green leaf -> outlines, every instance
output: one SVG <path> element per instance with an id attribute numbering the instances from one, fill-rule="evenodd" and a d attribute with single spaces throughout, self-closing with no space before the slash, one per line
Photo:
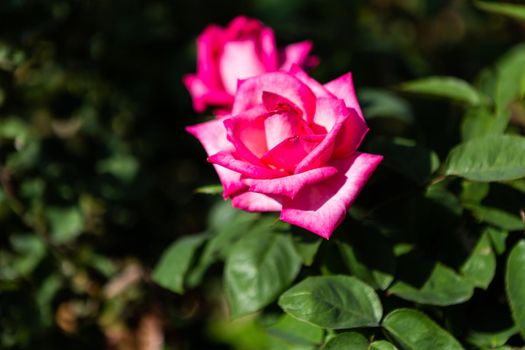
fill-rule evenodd
<path id="1" fill-rule="evenodd" d="M 384 340 L 378 340 L 380 341 L 375 341 L 370 344 L 368 350 L 398 350 L 396 346 L 389 342 Z"/>
<path id="2" fill-rule="evenodd" d="M 180 238 L 168 247 L 163 254 L 159 262 L 154 269 L 152 278 L 159 285 L 176 293 L 182 294 L 184 291 L 185 277 L 194 257 L 196 251 L 204 242 L 208 236 L 207 234 L 199 234 Z"/>
<path id="3" fill-rule="evenodd" d="M 446 175 L 454 175 L 477 181 L 502 181 L 515 179 L 525 177 L 525 137 L 513 135 L 501 135 L 482 138 L 477 138 L 461 144 L 455 147 L 450 153 L 446 162 L 445 171 Z"/>
<path id="4" fill-rule="evenodd" d="M 458 304 L 470 299 L 473 293 L 473 287 L 471 283 L 448 267 L 438 262 L 433 262 L 419 259 L 410 254 L 400 258 L 399 263 L 399 268 L 400 272 L 397 281 L 389 288 L 389 292 L 404 299 L 424 304 L 444 306 Z"/>
<path id="5" fill-rule="evenodd" d="M 490 238 L 496 254 L 500 255 L 504 253 L 506 249 L 506 240 L 509 232 L 490 227 L 489 226 L 486 230 Z"/>
<path id="6" fill-rule="evenodd" d="M 490 12 L 495 14 L 499 14 L 511 17 L 516 19 L 525 21 L 525 6 L 509 3 L 501 3 L 480 1 L 476 1 L 475 3 L 477 7 L 485 11 Z"/>
<path id="7" fill-rule="evenodd" d="M 508 106 L 511 102 L 523 97 L 524 92 L 522 87 L 525 81 L 525 44 L 520 44 L 509 51 L 498 61 L 495 68 L 496 72 L 496 79 L 494 95 L 497 121 L 493 126 L 494 132 L 503 133 L 511 116 Z"/>
<path id="8" fill-rule="evenodd" d="M 320 328 L 298 320 L 286 314 L 284 314 L 275 324 L 268 328 L 268 333 L 275 338 L 278 338 L 282 350 L 285 346 L 287 349 L 294 349 L 298 347 L 304 347 L 322 344 L 321 343 L 323 339 L 324 331 Z"/>
<path id="9" fill-rule="evenodd" d="M 336 336 L 329 341 L 327 343 L 322 349 L 325 350 L 345 350 L 349 349 L 356 350 L 368 350 L 368 340 L 364 336 L 359 333 L 355 332 L 344 332 L 346 333 L 341 333 Z"/>
<path id="10" fill-rule="evenodd" d="M 233 317 L 257 311 L 274 301 L 282 291 L 290 285 L 298 274 L 302 261 L 296 252 L 291 239 L 289 235 L 281 235 L 270 232 L 271 228 L 266 226 L 266 230 L 247 232 L 245 237 L 236 243 L 226 260 L 224 274 L 226 291 Z"/>
<path id="11" fill-rule="evenodd" d="M 14 234 L 9 237 L 10 242 L 13 249 L 17 254 L 16 259 L 11 260 L 9 267 L 15 270 L 17 276 L 29 276 L 42 260 L 46 254 L 46 247 L 44 242 L 39 236 L 32 234 Z"/>
<path id="12" fill-rule="evenodd" d="M 359 91 L 358 95 L 361 106 L 362 105 L 364 113 L 368 119 L 379 118 L 392 118 L 408 124 L 412 123 L 414 119 L 409 105 L 405 100 L 386 90 L 374 89 L 364 89 Z"/>
<path id="13" fill-rule="evenodd" d="M 409 309 L 396 309 L 386 316 L 383 322 L 383 326 L 399 345 L 402 349 L 409 350 L 459 350 L 463 348 L 455 338 L 426 315 L 418 311 Z"/>
<path id="14" fill-rule="evenodd" d="M 525 339 L 525 240 L 520 240 L 513 248 L 508 258 L 507 262 L 505 280 L 506 288 L 506 292 L 510 307 L 512 312 L 512 316 L 523 338 Z"/>
<path id="15" fill-rule="evenodd" d="M 74 207 L 67 208 L 51 207 L 46 210 L 46 215 L 50 225 L 50 235 L 53 242 L 60 244 L 69 242 L 73 240 L 82 233 L 83 225 L 83 219 L 82 214 L 78 208 Z"/>
<path id="16" fill-rule="evenodd" d="M 296 318 L 324 328 L 339 329 L 359 327 L 376 326 L 382 317 L 382 307 L 378 297 L 372 288 L 354 277 L 346 276 L 315 276 L 307 278 L 284 293 L 279 300 L 280 307 L 286 312 Z"/>
<path id="17" fill-rule="evenodd" d="M 396 266 L 396 262 L 392 245 L 380 234 L 372 230 L 365 235 L 351 235 L 349 243 L 338 242 L 338 247 L 344 261 L 351 274 L 376 289 L 385 290 L 393 282 Z"/>
<path id="18" fill-rule="evenodd" d="M 490 184 L 485 182 L 475 182 L 464 180 L 462 183 L 461 201 L 464 203 L 477 205 L 487 196 L 490 190 Z"/>
<path id="19" fill-rule="evenodd" d="M 481 206 L 471 205 L 465 205 L 465 207 L 472 211 L 473 214 L 479 221 L 488 223 L 505 230 L 511 231 L 520 230 L 524 228 L 525 224 L 518 215 L 514 215 L 501 209 Z"/>
<path id="20" fill-rule="evenodd" d="M 221 201 L 221 205 L 214 207 L 210 216 L 210 222 L 209 224 L 212 228 L 212 234 L 205 246 L 197 262 L 188 273 L 186 282 L 189 287 L 196 287 L 201 281 L 209 267 L 214 263 L 220 260 L 225 260 L 235 243 L 245 235 L 253 225 L 265 225 L 259 220 L 259 216 L 234 209 L 230 205 Z"/>
<path id="21" fill-rule="evenodd" d="M 223 193 L 223 186 L 221 185 L 207 185 L 209 186 L 204 186 L 200 187 L 195 190 L 195 193 L 206 194 L 212 195 L 221 194 Z"/>
<path id="22" fill-rule="evenodd" d="M 461 130 L 462 138 L 463 142 L 476 138 L 490 136 L 491 134 L 498 133 L 494 128 L 496 122 L 496 118 L 493 114 L 493 112 L 486 107 L 475 107 L 467 110 L 463 119 L 461 126 Z"/>
<path id="23" fill-rule="evenodd" d="M 293 242 L 296 250 L 300 256 L 304 265 L 307 266 L 311 266 L 313 263 L 316 255 L 323 240 L 320 238 L 310 235 L 306 236 L 305 235 L 301 236 L 293 236 Z"/>
<path id="24" fill-rule="evenodd" d="M 481 236 L 468 259 L 462 264 L 461 271 L 466 278 L 474 284 L 474 286 L 486 289 L 494 277 L 496 269 L 496 259 L 488 233 L 484 231 Z"/>
<path id="25" fill-rule="evenodd" d="M 401 90 L 406 92 L 419 94 L 448 99 L 474 106 L 480 105 L 484 100 L 484 96 L 467 82 L 463 80 L 453 77 L 439 76 L 430 77 L 411 81 L 404 83 L 400 86 Z"/>

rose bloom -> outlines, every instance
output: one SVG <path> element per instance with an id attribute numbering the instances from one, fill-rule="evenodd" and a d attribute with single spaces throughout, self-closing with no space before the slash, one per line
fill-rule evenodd
<path id="1" fill-rule="evenodd" d="M 186 128 L 203 145 L 221 180 L 224 190 L 224 198 L 231 198 L 234 207 L 253 212 L 280 211 L 280 220 L 302 227 L 328 239 L 335 229 L 344 219 L 348 209 L 370 176 L 382 160 L 382 156 L 358 152 L 358 148 L 368 129 L 355 95 L 351 73 L 344 75 L 324 85 L 311 78 L 296 65 L 288 72 L 275 72 L 263 74 L 240 82 L 235 98 L 231 115 Z"/>
<path id="2" fill-rule="evenodd" d="M 186 75 L 183 80 L 192 97 L 194 109 L 198 112 L 203 112 L 207 106 L 217 107 L 224 113 L 229 112 L 231 108 L 239 79 L 244 79 L 280 69 L 287 70 L 294 64 L 305 65 L 305 64 L 314 65 L 316 58 L 309 56 L 312 46 L 311 42 L 306 41 L 288 45 L 284 50 L 284 57 L 279 57 L 273 30 L 257 20 L 239 16 L 232 20 L 226 28 L 215 25 L 209 25 L 197 39 L 197 73 Z"/>

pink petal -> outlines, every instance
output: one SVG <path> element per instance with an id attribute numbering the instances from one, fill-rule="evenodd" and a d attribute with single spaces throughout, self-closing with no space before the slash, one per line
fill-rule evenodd
<path id="1" fill-rule="evenodd" d="M 269 72 L 274 71 L 278 69 L 278 59 L 276 43 L 274 33 L 272 29 L 265 26 L 261 31 L 260 35 L 259 40 L 261 55 L 261 59 L 266 71 Z"/>
<path id="2" fill-rule="evenodd" d="M 336 96 L 338 98 L 344 100 L 347 107 L 352 108 L 356 110 L 359 117 L 363 119 L 363 115 L 356 97 L 353 81 L 351 72 L 344 75 L 324 85 L 326 89 Z"/>
<path id="3" fill-rule="evenodd" d="M 285 49 L 285 58 L 284 62 L 281 67 L 281 70 L 288 71 L 294 63 L 295 64 L 300 65 L 304 65 L 312 49 L 313 45 L 310 41 L 305 41 L 301 42 L 288 45 Z"/>
<path id="4" fill-rule="evenodd" d="M 297 136 L 291 137 L 283 141 L 268 151 L 261 159 L 265 163 L 278 169 L 283 169 L 289 173 L 293 173 L 299 163 L 310 153 L 316 148 L 323 139 L 324 135 L 307 135 L 303 136 Z"/>
<path id="5" fill-rule="evenodd" d="M 209 25 L 197 39 L 197 74 L 204 83 L 207 86 L 211 89 L 222 90 L 222 85 L 218 69 L 218 58 L 217 53 L 219 52 L 223 42 L 223 37 L 224 33 L 223 29 L 215 25 Z"/>
<path id="6" fill-rule="evenodd" d="M 263 194 L 251 192 L 242 192 L 232 197 L 232 203 L 233 207 L 247 211 L 252 212 L 266 212 L 281 211 L 282 206 L 279 200 Z"/>
<path id="7" fill-rule="evenodd" d="M 192 74 L 188 74 L 183 77 L 183 81 L 190 94 L 192 98 L 193 107 L 195 111 L 201 113 L 206 109 L 206 103 L 205 96 L 209 93 L 209 89 L 201 79 L 197 76 Z"/>
<path id="8" fill-rule="evenodd" d="M 185 129 L 200 141 L 208 155 L 214 154 L 222 150 L 233 150 L 233 146 L 226 140 L 226 131 L 221 120 L 214 120 L 188 127 Z M 215 165 L 215 169 L 224 188 L 223 196 L 226 198 L 242 189 L 246 187 L 240 180 L 240 174 L 231 170 L 225 168 L 221 166 Z"/>
<path id="9" fill-rule="evenodd" d="M 335 146 L 332 155 L 333 158 L 345 158 L 351 155 L 358 148 L 369 130 L 363 118 L 358 115 L 355 109 L 351 109 L 348 117 L 343 124 L 342 129 L 338 134 L 335 141 Z"/>
<path id="10" fill-rule="evenodd" d="M 334 161 L 332 165 L 338 169 L 338 173 L 322 182 L 310 186 L 306 186 L 292 199 L 284 199 L 282 212 L 280 216 L 281 220 L 304 228 L 327 239 L 328 239 L 336 228 L 344 219 L 348 210 L 369 178 L 384 157 L 381 156 L 357 152 L 354 156 L 342 160 Z"/>
<path id="11" fill-rule="evenodd" d="M 331 158 L 337 138 L 345 123 L 348 118 L 350 111 L 347 109 L 342 100 L 327 98 L 319 98 L 317 101 L 317 107 L 320 111 L 316 113 L 317 122 L 321 124 L 325 123 L 324 127 L 328 128 L 328 132 L 322 141 L 317 147 L 307 154 L 297 166 L 294 172 L 299 173 L 324 165 Z"/>
<path id="12" fill-rule="evenodd" d="M 270 178 L 281 177 L 287 175 L 286 173 L 280 170 L 271 169 L 256 165 L 250 163 L 240 159 L 234 155 L 234 153 L 229 152 L 219 152 L 215 154 L 208 157 L 208 161 L 215 164 L 222 166 L 233 171 L 241 174 L 251 178 Z"/>
<path id="13" fill-rule="evenodd" d="M 297 174 L 275 179 L 248 179 L 250 178 L 242 179 L 244 183 L 249 186 L 249 191 L 254 192 L 272 195 L 280 195 L 294 198 L 295 196 L 303 187 L 317 183 L 326 179 L 336 174 L 338 170 L 333 167 L 321 167 Z"/>
<path id="14" fill-rule="evenodd" d="M 314 79 L 309 76 L 299 65 L 293 64 L 288 72 L 293 75 L 309 87 L 314 93 L 318 97 L 326 97 L 337 98 L 333 94 L 328 91 L 325 87 Z"/>
<path id="15" fill-rule="evenodd" d="M 248 39 L 250 40 L 235 41 L 231 41 L 224 44 L 222 54 L 219 59 L 220 73 L 225 90 L 231 94 L 235 94 L 237 87 L 238 80 L 253 77 L 265 72 L 265 68 L 259 56 L 255 39 Z"/>
<path id="16" fill-rule="evenodd" d="M 293 113 L 276 113 L 266 118 L 264 122 L 267 149 L 272 149 L 273 148 L 283 141 L 294 136 L 305 135 L 307 127 L 302 119 Z"/>
<path id="17" fill-rule="evenodd" d="M 240 82 L 236 95 L 232 111 L 233 115 L 238 114 L 255 106 L 262 104 L 262 97 L 264 91 L 273 93 L 281 96 L 290 101 L 301 110 L 304 115 L 307 122 L 311 121 L 315 113 L 315 96 L 309 88 L 299 80 L 291 75 L 283 72 L 271 72 L 245 80 Z"/>
<path id="18" fill-rule="evenodd" d="M 263 166 L 259 158 L 267 152 L 265 125 L 264 119 L 266 115 L 264 107 L 258 106 L 235 116 L 224 120 L 224 125 L 227 132 L 228 139 L 234 146 L 239 155 L 247 161 Z"/>

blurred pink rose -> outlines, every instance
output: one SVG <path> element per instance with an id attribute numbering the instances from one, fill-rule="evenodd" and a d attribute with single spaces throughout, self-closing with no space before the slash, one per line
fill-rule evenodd
<path id="1" fill-rule="evenodd" d="M 283 58 L 279 57 L 273 30 L 257 20 L 240 16 L 233 19 L 225 29 L 216 25 L 209 25 L 197 39 L 197 73 L 186 75 L 183 80 L 192 97 L 194 109 L 198 112 L 203 112 L 207 106 L 218 107 L 225 113 L 230 111 L 238 80 L 256 76 L 263 73 L 275 71 L 279 69 L 288 70 L 292 64 L 305 65 L 305 64 L 314 65 L 316 58 L 309 56 L 312 46 L 311 42 L 306 41 L 289 45 L 285 48 Z"/>
<path id="2" fill-rule="evenodd" d="M 368 129 L 355 95 L 351 73 L 344 75 L 322 86 L 297 66 L 293 66 L 289 72 L 275 72 L 263 74 L 240 82 L 235 98 L 231 115 L 186 128 L 201 142 L 209 156 L 208 161 L 213 163 L 223 185 L 225 198 L 231 198 L 233 206 L 248 211 L 280 211 L 281 220 L 302 227 L 328 239 L 334 230 L 344 219 L 348 209 L 370 176 L 382 160 L 382 156 L 358 152 L 358 148 Z"/>

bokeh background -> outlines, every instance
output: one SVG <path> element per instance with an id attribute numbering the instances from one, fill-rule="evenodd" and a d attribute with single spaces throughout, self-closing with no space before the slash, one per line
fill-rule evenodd
<path id="1" fill-rule="evenodd" d="M 0 4 L 0 235 L 0 349 L 258 349 L 257 334 L 228 321 L 220 285 L 221 266 L 214 266 L 207 274 L 208 283 L 179 297 L 151 282 L 151 271 L 165 248 L 179 236 L 205 231 L 211 219 L 224 212 L 220 197 L 194 193 L 197 187 L 218 183 L 199 143 L 184 131 L 184 127 L 207 119 L 192 111 L 190 97 L 181 82 L 182 75 L 195 71 L 195 38 L 210 23 L 226 24 L 239 13 L 260 19 L 275 30 L 279 46 L 307 39 L 314 41 L 314 51 L 322 63 L 311 74 L 324 83 L 350 70 L 372 131 L 364 148 L 377 137 L 403 136 L 416 140 L 441 156 L 459 140 L 458 107 L 403 95 L 396 88 L 401 82 L 429 75 L 452 75 L 472 82 L 480 71 L 525 37 L 525 26 L 506 18 L 485 14 L 467 0 L 285 0 L 215 1 L 195 0 L 2 0 Z"/>

